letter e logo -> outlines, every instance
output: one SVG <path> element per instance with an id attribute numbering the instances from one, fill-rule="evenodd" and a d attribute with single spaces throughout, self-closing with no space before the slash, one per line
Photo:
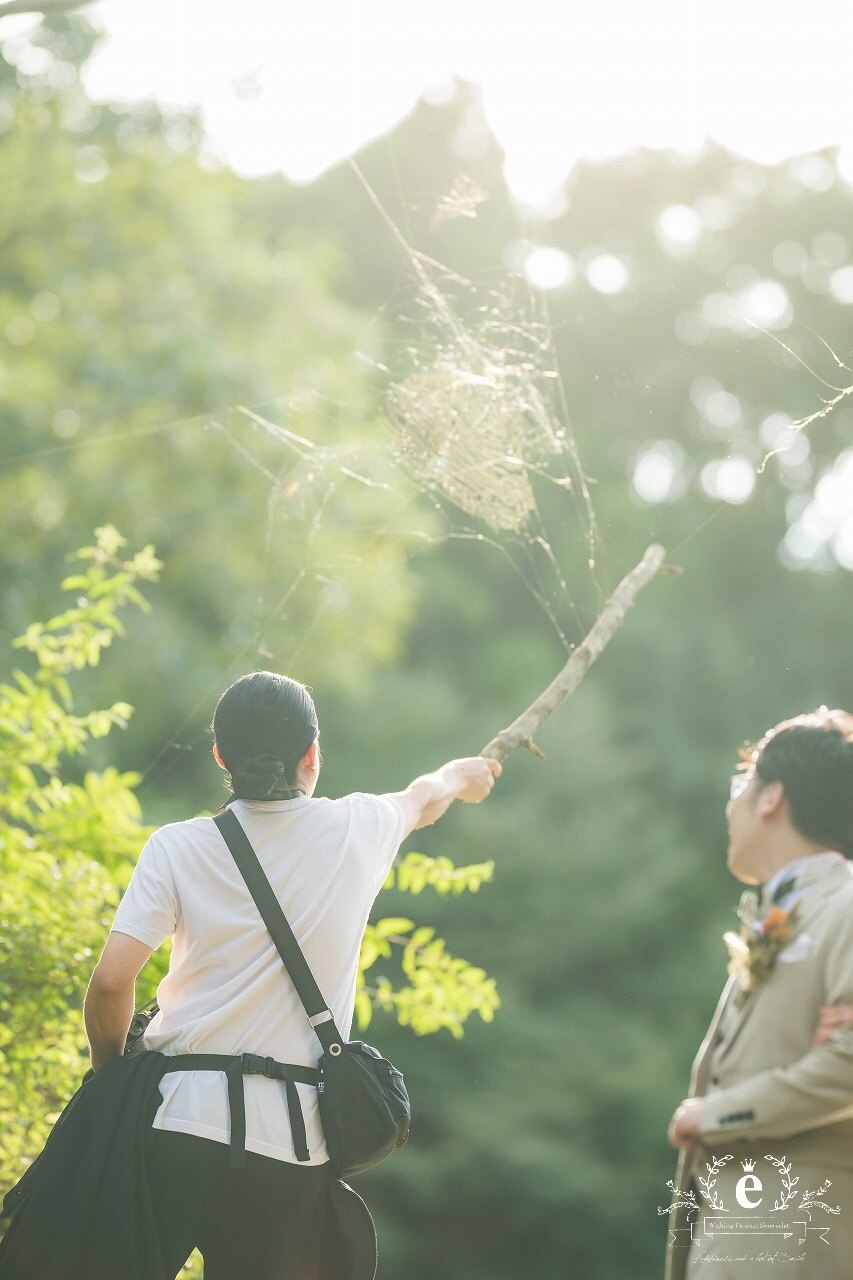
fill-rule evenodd
<path id="1" fill-rule="evenodd" d="M 759 1206 L 763 1197 L 759 1194 L 757 1199 L 752 1200 L 748 1197 L 750 1192 L 762 1192 L 762 1183 L 759 1177 L 751 1172 L 740 1178 L 736 1186 L 736 1198 L 741 1207 L 748 1209 L 754 1208 Z"/>

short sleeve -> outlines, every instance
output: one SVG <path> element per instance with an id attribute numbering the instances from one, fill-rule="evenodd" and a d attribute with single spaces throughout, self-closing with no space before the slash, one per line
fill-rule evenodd
<path id="1" fill-rule="evenodd" d="M 113 930 L 133 937 L 154 949 L 175 932 L 178 912 L 174 889 L 155 833 L 144 846 L 127 889 L 119 905 L 112 928 Z"/>
<path id="2" fill-rule="evenodd" d="M 374 795 L 355 793 L 348 798 L 352 806 L 354 833 L 369 862 L 374 896 L 379 892 L 387 877 L 405 835 L 405 816 L 399 803 L 388 795 Z"/>

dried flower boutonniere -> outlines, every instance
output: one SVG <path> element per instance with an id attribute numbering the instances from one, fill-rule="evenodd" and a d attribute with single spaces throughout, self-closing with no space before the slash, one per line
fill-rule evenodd
<path id="1" fill-rule="evenodd" d="M 756 921 L 742 914 L 743 923 L 738 934 L 730 931 L 723 935 L 730 957 L 728 972 L 739 976 L 740 982 L 735 998 L 735 1003 L 740 1009 L 757 986 L 769 976 L 775 966 L 779 954 L 791 941 L 796 921 L 797 905 L 789 911 L 774 906 L 763 920 Z"/>

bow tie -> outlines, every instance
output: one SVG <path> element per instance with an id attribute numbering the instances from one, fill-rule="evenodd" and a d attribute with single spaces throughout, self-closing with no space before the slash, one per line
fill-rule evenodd
<path id="1" fill-rule="evenodd" d="M 772 904 L 779 904 L 796 886 L 796 877 L 792 876 L 782 881 L 776 888 L 771 899 Z"/>
<path id="2" fill-rule="evenodd" d="M 737 914 L 742 921 L 748 925 L 755 925 L 764 918 L 772 907 L 781 903 L 785 897 L 796 888 L 796 877 L 791 876 L 784 879 L 776 888 L 772 895 L 768 898 L 763 890 L 759 893 L 754 890 L 747 890 L 742 893 L 740 900 Z"/>

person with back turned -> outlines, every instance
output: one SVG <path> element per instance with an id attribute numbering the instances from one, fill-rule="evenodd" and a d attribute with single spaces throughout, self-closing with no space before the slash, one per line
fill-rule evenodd
<path id="1" fill-rule="evenodd" d="M 364 1203 L 331 1172 L 313 1083 L 321 1045 L 215 820 L 202 817 L 163 826 L 145 844 L 88 988 L 84 1011 L 94 1073 L 73 1098 L 17 1199 L 18 1207 L 0 1251 L 1 1280 L 173 1280 L 196 1246 L 204 1256 L 205 1280 L 371 1280 L 375 1270 L 375 1234 Z M 474 804 L 488 796 L 501 766 L 479 757 L 451 761 L 393 794 L 314 798 L 321 763 L 315 707 L 306 687 L 283 675 L 256 671 L 236 681 L 221 697 L 213 717 L 214 755 L 230 781 L 229 807 L 250 841 L 344 1039 L 351 1031 L 360 946 L 370 910 L 405 836 L 441 816 L 455 799 Z M 134 981 L 149 957 L 168 937 L 174 940 L 167 974 L 158 989 L 159 1010 L 145 1032 L 143 1053 L 123 1054 L 134 1005 Z M 236 1085 L 223 1069 L 194 1069 L 201 1055 L 228 1056 L 229 1068 L 237 1063 Z M 235 1099 L 239 1099 L 239 1151 L 234 1150 Z"/>
<path id="2" fill-rule="evenodd" d="M 668 1137 L 681 1152 L 675 1181 L 679 1206 L 670 1218 L 667 1280 L 752 1280 L 766 1274 L 777 1280 L 850 1280 L 853 1275 L 853 1032 L 848 1014 L 853 1001 L 853 835 L 853 715 L 823 708 L 776 725 L 754 747 L 744 749 L 726 810 L 729 836 L 728 866 L 736 878 L 761 890 L 742 895 L 740 933 L 727 935 L 731 955 L 730 976 L 693 1067 L 689 1097 L 676 1107 Z"/>

